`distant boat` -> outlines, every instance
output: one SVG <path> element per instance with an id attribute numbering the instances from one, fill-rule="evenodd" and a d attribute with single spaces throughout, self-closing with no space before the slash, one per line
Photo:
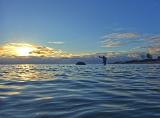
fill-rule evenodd
<path id="1" fill-rule="evenodd" d="M 76 65 L 86 65 L 86 63 L 84 62 L 77 62 Z"/>

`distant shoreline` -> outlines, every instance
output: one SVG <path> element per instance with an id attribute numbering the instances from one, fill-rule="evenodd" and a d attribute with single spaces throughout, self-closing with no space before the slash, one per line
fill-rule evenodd
<path id="1" fill-rule="evenodd" d="M 143 60 L 138 60 L 124 61 L 119 61 L 112 63 L 107 63 L 110 64 L 160 64 L 160 59 L 145 59 Z M 74 63 L 44 63 L 46 62 L 42 63 L 29 63 L 25 62 L 27 63 L 24 62 L 20 63 L 22 62 L 16 63 L 1 63 L 0 61 L 0 65 L 15 65 L 28 64 L 32 65 L 33 64 L 39 64 L 39 65 L 43 64 L 52 65 L 56 64 L 60 65 L 67 64 L 65 65 L 72 64 L 76 64 Z M 100 64 L 100 65 L 103 63 L 86 63 L 87 65 L 90 64 Z"/>
<path id="2" fill-rule="evenodd" d="M 116 62 L 113 64 L 160 64 L 160 59 L 145 59 L 143 60 L 135 60 L 123 62 Z"/>

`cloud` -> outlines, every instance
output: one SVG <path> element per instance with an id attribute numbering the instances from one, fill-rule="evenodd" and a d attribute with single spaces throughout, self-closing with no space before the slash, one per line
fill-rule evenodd
<path id="1" fill-rule="evenodd" d="M 37 64 L 46 63 L 44 64 L 55 63 L 57 64 L 62 63 L 68 63 L 72 64 L 77 62 L 78 61 L 83 61 L 87 63 L 87 64 L 92 63 L 101 63 L 101 60 L 97 56 L 104 55 L 108 57 L 109 64 L 110 63 L 118 61 L 124 61 L 136 59 L 140 59 L 141 58 L 141 54 L 138 52 L 117 51 L 109 51 L 102 53 L 87 53 L 74 55 L 69 53 L 67 53 L 61 50 L 58 50 L 51 48 L 38 45 L 24 44 L 17 43 L 13 43 L 11 44 L 6 44 L 0 47 L 0 63 L 6 64 L 10 63 L 11 64 L 15 63 L 20 64 L 20 63 L 24 64 Z M 15 47 L 16 49 L 18 45 L 18 47 L 24 46 L 33 48 L 34 49 L 30 52 L 30 56 L 25 57 L 21 56 L 17 56 L 15 52 Z"/>
<path id="2" fill-rule="evenodd" d="M 101 38 L 104 40 L 101 40 L 101 45 L 102 43 L 101 47 L 110 48 L 115 48 L 119 47 L 119 51 L 122 50 L 124 49 L 122 48 L 126 48 L 129 50 L 127 51 L 136 52 L 134 51 L 144 52 L 148 53 L 148 52 L 152 54 L 160 55 L 160 35 L 158 34 L 140 34 L 132 32 L 121 32 L 117 33 L 117 32 L 115 33 L 111 33 L 106 35 Z"/>
<path id="3" fill-rule="evenodd" d="M 52 48 L 40 46 L 39 46 L 35 48 L 37 49 L 29 53 L 32 55 L 44 57 L 69 57 L 73 56 L 73 54 L 67 53 L 61 50 L 56 50 Z"/>
<path id="4" fill-rule="evenodd" d="M 132 40 L 132 42 L 136 42 L 138 41 L 137 38 L 138 40 L 141 36 L 140 34 L 129 32 L 126 32 L 122 33 L 114 33 L 108 34 L 102 37 L 103 40 L 101 41 L 102 45 L 102 47 L 110 48 L 123 46 L 129 44 Z"/>
<path id="5" fill-rule="evenodd" d="M 152 35 L 147 37 L 146 36 L 146 40 L 148 41 L 150 47 L 160 47 L 160 35 Z"/>
<path id="6" fill-rule="evenodd" d="M 107 39 L 105 38 L 109 39 L 107 38 L 112 39 L 129 39 L 138 38 L 140 35 L 136 33 L 130 32 L 125 32 L 123 33 L 114 33 L 108 34 L 102 37 L 102 38 Z"/>
<path id="7" fill-rule="evenodd" d="M 126 44 L 124 42 L 116 41 L 117 42 L 113 41 L 106 41 L 101 43 L 103 43 L 104 44 L 100 47 L 102 47 L 110 48 L 122 46 Z"/>
<path id="8" fill-rule="evenodd" d="M 160 55 L 160 47 L 156 48 L 158 47 L 154 47 L 152 48 L 148 48 L 148 51 L 149 53 L 157 55 L 157 54 Z"/>
<path id="9" fill-rule="evenodd" d="M 142 48 L 147 49 L 145 50 L 152 54 L 160 55 L 160 35 L 154 34 L 152 35 L 145 36 L 144 41 L 145 43 L 146 41 L 146 45 L 142 46 Z"/>
<path id="10" fill-rule="evenodd" d="M 31 51 L 27 53 L 29 53 L 28 56 L 43 57 L 70 57 L 74 55 L 69 53 L 68 53 L 61 50 L 59 50 L 51 48 L 38 45 L 35 45 L 23 43 L 8 43 L 6 44 L 5 44 L 1 46 L 0 47 L 0 56 L 3 57 L 17 57 L 18 55 L 17 49 L 21 49 L 26 48 L 24 49 L 28 48 L 26 49 L 30 48 L 31 50 Z"/>
<path id="11" fill-rule="evenodd" d="M 60 41 L 57 41 L 53 42 L 47 42 L 50 44 L 58 44 L 56 45 L 64 44 L 64 42 Z"/>
<path id="12" fill-rule="evenodd" d="M 37 56 L 21 57 L 11 57 L 13 58 L 7 57 L 1 57 L 0 59 L 0 63 L 7 64 L 38 64 L 62 64 L 66 63 L 70 64 L 74 64 L 78 61 L 82 61 L 88 64 L 94 64 L 101 63 L 102 60 L 101 59 L 100 60 L 98 56 L 103 55 L 107 56 L 109 64 L 110 63 L 111 63 L 119 61 L 126 61 L 135 59 L 139 59 L 141 58 L 141 54 L 139 53 L 131 53 L 123 51 L 113 52 L 115 51 L 107 51 L 109 52 L 99 53 L 92 53 L 77 55 L 75 57 L 75 55 L 68 58 L 69 57 L 63 58 L 65 57 L 45 57 Z M 42 47 L 39 47 L 39 49 L 42 49 Z"/>

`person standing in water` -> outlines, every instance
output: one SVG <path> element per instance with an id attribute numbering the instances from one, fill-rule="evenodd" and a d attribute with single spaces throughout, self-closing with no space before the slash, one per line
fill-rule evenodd
<path id="1" fill-rule="evenodd" d="M 103 61 L 103 64 L 106 65 L 107 61 L 107 57 L 103 56 L 99 56 L 99 59 L 100 57 Z"/>

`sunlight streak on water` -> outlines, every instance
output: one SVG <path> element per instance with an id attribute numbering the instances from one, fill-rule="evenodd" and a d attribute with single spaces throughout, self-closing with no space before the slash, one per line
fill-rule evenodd
<path id="1" fill-rule="evenodd" d="M 46 80 L 48 80 L 52 79 L 53 81 L 54 75 L 53 73 L 46 72 L 48 71 L 42 71 L 46 68 L 41 67 L 43 66 L 38 66 L 38 69 L 37 66 L 33 65 L 12 65 L 12 67 L 11 65 L 9 69 L 8 66 L 4 66 L 1 71 L 1 76 L 6 80 L 11 80 L 15 81 L 13 80 L 30 81 Z"/>

